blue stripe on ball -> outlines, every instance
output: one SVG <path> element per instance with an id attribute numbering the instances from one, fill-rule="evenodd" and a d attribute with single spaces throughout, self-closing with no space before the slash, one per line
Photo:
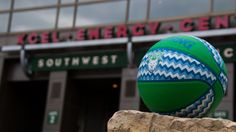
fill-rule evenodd
<path id="1" fill-rule="evenodd" d="M 224 93 L 225 95 L 226 91 L 228 83 L 228 79 L 224 73 L 222 71 L 219 76 L 219 79 L 221 84 L 223 88 Z"/>
<path id="2" fill-rule="evenodd" d="M 213 85 L 216 80 L 216 78 L 214 74 L 204 65 L 197 60 L 178 51 L 174 51 L 170 49 L 158 49 L 151 51 L 144 56 L 139 68 L 138 79 L 140 81 L 149 81 L 156 80 L 154 81 L 179 80 L 187 80 L 191 79 L 200 80 L 205 82 L 211 85 Z M 162 55 L 159 59 L 155 60 L 149 60 L 151 55 L 152 56 L 156 56 L 154 55 Z M 156 62 L 155 70 L 153 70 L 153 71 L 149 69 L 149 63 L 153 63 L 154 66 Z"/>

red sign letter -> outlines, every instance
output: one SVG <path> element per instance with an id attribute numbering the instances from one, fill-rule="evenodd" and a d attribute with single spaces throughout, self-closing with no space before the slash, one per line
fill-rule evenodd
<path id="1" fill-rule="evenodd" d="M 193 25 L 194 26 L 193 20 L 191 19 L 185 19 L 181 21 L 179 25 L 180 30 L 184 32 L 192 31 L 194 29 Z"/>
<path id="2" fill-rule="evenodd" d="M 99 28 L 95 28 L 93 29 L 89 29 L 88 32 L 88 39 L 99 39 L 100 31 L 99 33 Z"/>
<path id="3" fill-rule="evenodd" d="M 215 28 L 228 28 L 229 26 L 229 16 L 225 15 L 223 18 L 218 16 L 215 18 Z"/>
<path id="4" fill-rule="evenodd" d="M 24 42 L 25 34 L 20 35 L 18 37 L 18 41 L 16 42 L 20 45 L 24 44 Z"/>
<path id="5" fill-rule="evenodd" d="M 113 31 L 113 27 L 112 26 L 108 26 L 104 28 L 104 36 L 102 37 L 107 38 L 112 38 L 113 36 L 112 37 Z"/>
<path id="6" fill-rule="evenodd" d="M 30 33 L 28 36 L 28 40 L 29 44 L 33 44 L 37 43 L 38 39 L 37 38 L 37 33 L 33 32 L 34 33 Z"/>
<path id="7" fill-rule="evenodd" d="M 58 33 L 56 32 L 52 32 L 52 41 L 54 42 L 58 42 L 59 41 L 58 37 Z"/>
<path id="8" fill-rule="evenodd" d="M 201 17 L 200 19 L 199 17 L 198 24 L 198 29 L 201 30 L 208 30 L 209 28 L 209 17 Z"/>
<path id="9" fill-rule="evenodd" d="M 117 31 L 116 36 L 119 37 L 127 37 L 127 27 L 124 25 L 120 25 L 117 27 Z"/>
<path id="10" fill-rule="evenodd" d="M 49 41 L 49 33 L 48 32 L 44 32 L 42 33 L 41 34 L 41 43 L 48 43 Z"/>
<path id="11" fill-rule="evenodd" d="M 135 36 L 139 36 L 144 35 L 144 27 L 146 27 L 142 24 L 135 24 L 132 28 L 132 35 Z"/>
<path id="12" fill-rule="evenodd" d="M 159 22 L 151 22 L 150 24 L 149 22 L 149 27 L 151 34 L 157 34 L 158 32 L 158 30 L 160 26 Z"/>
<path id="13" fill-rule="evenodd" d="M 85 29 L 82 28 L 78 29 L 78 30 L 76 34 L 76 39 L 79 40 L 84 40 L 85 38 Z"/>

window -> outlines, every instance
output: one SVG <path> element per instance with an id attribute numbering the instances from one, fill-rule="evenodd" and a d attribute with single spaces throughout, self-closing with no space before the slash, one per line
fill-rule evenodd
<path id="1" fill-rule="evenodd" d="M 188 16 L 202 14 L 209 13 L 210 11 L 210 0 L 179 0 L 175 1 L 171 0 L 151 0 L 150 17 L 150 19 L 160 19 L 173 17 Z"/>
<path id="2" fill-rule="evenodd" d="M 132 0 L 130 1 L 129 14 L 129 21 L 133 21 L 144 20 L 146 19 L 147 9 L 147 4 L 148 0 Z"/>
<path id="3" fill-rule="evenodd" d="M 56 9 L 49 9 L 45 10 L 46 9 L 42 10 L 29 11 L 21 12 L 16 12 L 13 14 L 12 27 L 11 31 L 21 31 L 32 30 L 45 29 L 54 28 L 55 24 L 56 14 Z"/>
<path id="4" fill-rule="evenodd" d="M 15 0 L 14 8 L 20 8 L 35 7 L 43 6 L 52 5 L 56 5 L 58 0 Z"/>
<path id="5" fill-rule="evenodd" d="M 61 0 L 61 2 L 62 4 L 67 3 L 74 3 L 76 1 L 74 0 Z"/>
<path id="6" fill-rule="evenodd" d="M 102 0 L 77 0 L 80 2 L 89 2 L 100 1 L 104 1 Z"/>
<path id="7" fill-rule="evenodd" d="M 0 0 L 0 10 L 9 10 L 9 8 L 10 10 L 11 0 Z"/>
<path id="8" fill-rule="evenodd" d="M 72 27 L 73 23 L 74 8 L 75 7 L 64 7 L 66 8 L 61 8 L 60 11 L 58 26 L 59 27 Z"/>
<path id="9" fill-rule="evenodd" d="M 219 12 L 232 11 L 236 11 L 236 0 L 214 0 L 213 3 L 213 12 Z"/>
<path id="10" fill-rule="evenodd" d="M 10 14 L 0 14 L 0 32 L 7 32 L 8 23 L 9 15 Z"/>
<path id="11" fill-rule="evenodd" d="M 115 2 L 111 2 L 92 4 L 78 6 L 77 13 L 76 26 L 86 26 L 99 24 L 103 24 L 116 23 L 125 22 L 126 14 L 126 6 L 127 2 L 125 1 L 119 1 Z"/>

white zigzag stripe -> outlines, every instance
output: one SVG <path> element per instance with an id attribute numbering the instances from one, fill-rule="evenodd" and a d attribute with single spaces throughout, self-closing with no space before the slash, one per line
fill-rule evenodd
<path id="1" fill-rule="evenodd" d="M 153 74 L 146 70 L 140 70 L 138 73 L 138 77 L 142 76 L 151 75 Z"/>
<path id="2" fill-rule="evenodd" d="M 199 113 L 198 117 L 200 117 L 204 115 L 210 108 L 213 102 L 214 98 L 214 95 L 212 101 L 208 103 L 207 107 L 204 109 L 202 113 Z"/>
<path id="3" fill-rule="evenodd" d="M 176 58 L 177 60 L 182 59 L 184 61 L 188 61 L 192 63 L 194 62 L 198 64 L 200 64 L 200 62 L 196 61 L 198 60 L 192 59 L 192 58 L 188 56 L 184 56 L 180 54 L 167 53 L 162 56 L 167 57 L 168 57 L 172 59 L 172 58 Z"/>
<path id="4" fill-rule="evenodd" d="M 152 55 L 152 52 L 148 52 L 150 53 L 145 54 L 144 58 L 143 56 L 140 66 L 142 63 L 146 63 L 147 62 L 142 60 L 147 59 L 148 59 L 148 57 L 151 53 Z"/>
<path id="5" fill-rule="evenodd" d="M 139 67 L 143 67 L 148 64 L 144 61 L 141 62 Z"/>
<path id="6" fill-rule="evenodd" d="M 220 75 L 223 79 L 227 81 L 227 78 L 221 71 Z"/>
<path id="7" fill-rule="evenodd" d="M 184 114 L 184 112 L 187 112 L 192 106 L 193 108 L 193 105 L 189 105 L 187 108 L 183 109 L 182 108 L 180 112 L 176 112 L 176 115 L 180 116 Z M 173 113 L 173 115 L 174 115 L 174 114 Z"/>
<path id="8" fill-rule="evenodd" d="M 202 69 L 197 69 L 193 67 L 190 67 L 186 65 L 182 66 L 184 65 L 178 64 L 176 65 L 175 63 L 171 62 L 172 63 L 164 62 L 160 62 L 160 65 L 165 66 L 169 67 L 167 68 L 173 67 L 174 69 L 181 68 L 179 69 L 184 70 L 185 69 L 189 72 L 193 71 L 195 74 L 200 73 L 201 76 L 206 76 L 207 78 L 211 78 L 211 80 L 215 80 L 216 78 L 212 73 L 205 71 L 200 70 Z"/>
<path id="9" fill-rule="evenodd" d="M 184 75 L 180 75 L 179 73 L 172 74 L 174 73 L 164 71 L 156 70 L 155 72 L 154 70 L 154 75 L 155 75 L 159 74 L 160 76 L 164 75 L 162 76 L 168 77 L 182 79 L 186 79 L 188 78 Z"/>
<path id="10" fill-rule="evenodd" d="M 213 102 L 213 101 L 209 103 L 205 109 L 204 109 L 202 113 L 198 113 L 200 114 L 196 117 L 202 117 L 210 108 Z M 213 97 L 213 99 L 214 99 L 214 98 Z"/>
<path id="11" fill-rule="evenodd" d="M 177 72 L 176 74 L 170 73 L 165 72 L 167 71 L 162 71 L 158 70 L 154 72 L 156 73 L 154 74 L 159 74 L 160 76 L 164 75 L 162 76 L 168 77 L 182 79 L 186 79 L 186 76 L 184 75 L 179 75 Z M 150 72 L 145 70 L 146 71 L 140 71 L 138 75 L 138 77 L 142 76 L 151 75 L 151 73 Z"/>
<path id="12" fill-rule="evenodd" d="M 228 77 L 224 76 L 226 75 L 221 72 L 220 74 L 220 78 L 222 78 L 221 81 L 223 87 L 224 93 L 226 92 L 228 79 L 226 78 Z"/>
<path id="13" fill-rule="evenodd" d="M 206 99 L 204 99 L 200 105 L 198 105 L 197 109 L 193 110 L 193 113 L 191 114 L 189 114 L 189 116 L 193 116 L 197 114 L 197 112 L 199 115 L 200 117 L 200 114 L 204 114 L 206 111 L 211 105 L 211 103 L 212 101 L 208 103 L 209 104 L 207 104 L 207 100 L 208 101 L 209 100 L 209 96 L 213 94 L 212 91 L 212 90 L 209 91 L 211 92 L 207 94 Z M 207 105 L 207 107 L 205 107 L 202 113 L 198 113 L 206 103 Z"/>
<path id="14" fill-rule="evenodd" d="M 213 98 L 213 100 L 206 105 L 208 106 L 204 108 L 203 112 L 199 113 L 198 112 L 202 109 L 203 109 L 204 104 L 206 104 L 209 99 L 209 96 L 213 94 L 212 92 L 213 92 L 211 89 L 209 94 L 208 92 L 206 99 L 203 100 L 200 105 L 197 106 L 197 109 L 193 110 L 193 111 L 192 113 L 188 115 L 188 117 L 192 117 L 197 114 L 198 114 L 199 118 L 200 117 L 204 114 L 206 113 L 206 112 L 210 107 L 214 99 L 214 95 Z M 194 104 L 190 105 L 186 108 L 185 109 L 181 109 L 181 111 L 179 112 L 174 113 L 176 114 L 171 114 L 174 115 L 180 116 L 184 114 L 184 113 L 190 111 L 188 110 L 192 108 L 190 107 L 195 107 L 192 105 Z"/>

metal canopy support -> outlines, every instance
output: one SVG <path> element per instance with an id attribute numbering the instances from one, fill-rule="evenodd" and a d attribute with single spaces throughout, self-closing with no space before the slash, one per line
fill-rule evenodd
<path id="1" fill-rule="evenodd" d="M 23 71 L 27 77 L 31 78 L 32 74 L 32 72 L 28 67 L 27 69 L 28 61 L 28 57 L 26 52 L 25 45 L 23 45 L 21 46 L 20 55 L 20 62 L 23 69 Z"/>
<path id="2" fill-rule="evenodd" d="M 127 55 L 128 63 L 128 67 L 132 67 L 133 65 L 133 49 L 131 37 L 129 37 L 129 40 L 127 44 Z"/>

